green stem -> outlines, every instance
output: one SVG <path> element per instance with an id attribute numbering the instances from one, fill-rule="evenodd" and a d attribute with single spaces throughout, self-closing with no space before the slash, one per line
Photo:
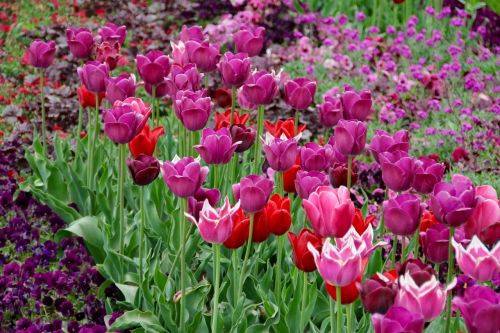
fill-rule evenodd
<path id="1" fill-rule="evenodd" d="M 235 309 L 238 303 L 238 270 L 239 262 L 238 249 L 234 249 L 232 253 L 232 257 L 233 275 L 233 284 L 234 304 L 233 306 Z"/>
<path id="2" fill-rule="evenodd" d="M 171 266 L 171 271 L 173 271 L 173 270 L 177 264 L 177 262 L 180 256 L 181 250 L 180 246 L 177 251 Z M 183 241 L 186 242 L 189 235 L 190 234 L 194 224 L 190 224 L 188 230 L 186 234 L 186 236 Z M 167 277 L 167 282 L 172 275 L 173 274 L 168 274 Z"/>
<path id="3" fill-rule="evenodd" d="M 78 121 L 77 130 L 75 140 L 76 144 L 75 151 L 75 162 L 78 158 L 79 152 L 79 144 L 80 136 L 82 129 L 82 118 L 83 108 L 79 102 L 79 106 Z"/>
<path id="4" fill-rule="evenodd" d="M 453 265 L 454 261 L 452 241 L 453 239 L 455 229 L 454 227 L 450 227 L 448 254 L 448 263 L 447 282 L 448 286 L 451 281 L 453 277 Z M 445 332 L 448 333 L 450 332 L 451 320 L 452 313 L 451 312 L 451 305 L 452 295 L 451 290 L 447 296 L 446 321 L 446 327 Z"/>
<path id="5" fill-rule="evenodd" d="M 153 117 L 153 122 L 155 125 L 156 126 L 158 122 L 157 116 L 156 113 L 156 109 L 155 104 L 156 104 L 155 100 L 156 96 L 156 86 L 154 83 L 152 86 L 152 98 L 151 109 L 152 107 L 151 113 Z"/>
<path id="6" fill-rule="evenodd" d="M 218 188 L 218 177 L 219 165 L 215 164 L 212 165 L 213 169 L 213 188 Z"/>
<path id="7" fill-rule="evenodd" d="M 396 234 L 394 234 L 393 245 L 391 253 L 391 266 L 393 270 L 395 268 L 396 258 L 396 252 L 398 243 L 398 239 Z"/>
<path id="8" fill-rule="evenodd" d="M 299 132 L 299 110 L 297 109 L 295 109 L 294 125 L 295 131 L 296 136 Z"/>
<path id="9" fill-rule="evenodd" d="M 208 73 L 204 73 L 204 77 L 205 87 L 208 91 L 209 88 L 209 80 Z"/>
<path id="10" fill-rule="evenodd" d="M 89 161 L 90 169 L 89 167 L 88 187 L 93 189 L 94 185 L 93 178 L 94 180 L 95 160 L 94 154 L 95 150 L 95 147 L 97 143 L 99 132 L 99 98 L 96 92 L 96 104 L 95 108 L 94 121 L 92 141 L 90 145 L 89 157 Z"/>
<path id="11" fill-rule="evenodd" d="M 335 316 L 334 309 L 334 302 L 332 297 L 329 297 L 329 301 L 330 315 L 330 333 L 334 333 L 335 332 L 334 327 L 334 320 Z"/>
<path id="12" fill-rule="evenodd" d="M 126 151 L 127 145 L 122 143 L 119 147 L 119 180 L 118 182 L 119 194 L 119 244 L 120 254 L 124 255 L 124 241 L 125 219 L 124 193 L 125 173 L 125 167 Z"/>
<path id="13" fill-rule="evenodd" d="M 342 333 L 342 317 L 341 292 L 341 288 L 340 286 L 336 286 L 336 303 L 337 319 L 336 321 L 337 327 L 336 333 Z"/>
<path id="14" fill-rule="evenodd" d="M 247 267 L 247 263 L 249 256 L 251 248 L 252 242 L 252 238 L 254 223 L 254 213 L 250 213 L 250 221 L 249 232 L 246 249 L 240 275 L 238 289 L 238 299 L 241 295 L 241 294 L 244 282 Z"/>
<path id="15" fill-rule="evenodd" d="M 283 249 L 284 243 L 283 245 L 284 237 L 282 236 L 277 236 L 277 257 L 276 270 L 275 291 L 275 296 L 278 304 L 282 303 L 281 302 L 281 277 L 282 265 Z"/>
<path id="16" fill-rule="evenodd" d="M 351 187 L 351 176 L 352 164 L 353 156 L 349 155 L 348 158 L 348 166 L 347 183 L 347 187 L 350 191 Z"/>
<path id="17" fill-rule="evenodd" d="M 143 271 L 144 243 L 144 235 L 145 221 L 144 198 L 144 186 L 140 186 L 140 214 L 141 220 L 140 227 L 139 250 L 139 283 L 141 289 L 143 285 Z M 141 308 L 142 298 L 141 296 L 139 299 L 139 308 Z"/>
<path id="18" fill-rule="evenodd" d="M 40 68 L 40 81 L 41 103 L 41 107 L 42 129 L 42 145 L 44 158 L 47 158 L 47 151 L 46 132 L 46 120 L 45 103 L 44 82 L 44 77 L 43 70 L 44 69 Z"/>
<path id="19" fill-rule="evenodd" d="M 230 125 L 232 126 L 234 122 L 234 114 L 236 103 L 236 86 L 233 85 L 231 91 L 231 110 L 230 121 Z"/>
<path id="20" fill-rule="evenodd" d="M 261 172 L 261 165 L 260 167 L 261 159 L 261 147 L 260 138 L 262 134 L 263 130 L 264 105 L 259 105 L 258 108 L 258 115 L 257 132 L 256 139 L 254 145 L 255 146 L 254 151 L 255 164 L 254 165 L 254 173 L 256 174 L 260 174 Z"/>
<path id="21" fill-rule="evenodd" d="M 352 303 L 348 305 L 346 309 L 347 315 L 347 331 L 348 333 L 352 333 L 353 331 L 353 307 L 354 303 Z"/>
<path id="22" fill-rule="evenodd" d="M 406 237 L 402 236 L 402 246 L 401 261 L 404 262 L 406 258 L 405 253 L 405 238 Z"/>
<path id="23" fill-rule="evenodd" d="M 302 333 L 304 331 L 308 321 L 304 317 L 305 308 L 307 295 L 307 289 L 308 285 L 307 282 L 308 274 L 307 272 L 303 272 L 303 283 L 302 290 L 301 309 L 301 315 L 300 326 L 299 328 Z"/>
<path id="24" fill-rule="evenodd" d="M 213 244 L 214 258 L 214 269 L 213 267 L 214 275 L 214 297 L 213 306 L 212 327 L 212 332 L 217 332 L 218 314 L 219 287 L 220 273 L 220 244 Z"/>
<path id="25" fill-rule="evenodd" d="M 416 231 L 414 236 L 416 241 L 415 243 L 414 252 L 413 251 L 414 255 L 415 258 L 419 258 L 419 240 L 420 224 Z"/>
<path id="26" fill-rule="evenodd" d="M 184 214 L 187 208 L 187 198 L 180 198 L 179 221 L 181 225 L 180 231 L 181 249 L 181 282 L 181 287 L 180 310 L 180 331 L 185 332 L 185 306 L 186 300 L 185 293 L 186 283 L 185 285 L 186 271 L 185 245 L 186 243 L 185 236 L 185 229 L 186 223 Z"/>

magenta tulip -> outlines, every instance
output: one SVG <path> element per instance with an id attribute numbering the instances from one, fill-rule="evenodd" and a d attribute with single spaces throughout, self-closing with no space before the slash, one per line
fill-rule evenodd
<path id="1" fill-rule="evenodd" d="M 333 147 L 328 144 L 321 146 L 314 142 L 309 142 L 300 148 L 300 164 L 302 170 L 311 171 L 325 171 L 332 166 L 334 159 L 334 152 Z"/>
<path id="2" fill-rule="evenodd" d="M 200 85 L 199 85 L 201 78 L 200 74 L 196 68 L 195 64 L 188 64 L 184 66 L 173 65 L 170 77 L 166 79 L 166 83 L 169 95 L 174 98 L 179 90 L 185 90 L 196 91 L 199 89 Z"/>
<path id="3" fill-rule="evenodd" d="M 476 187 L 476 201 L 477 203 L 472 215 L 464 226 L 466 235 L 470 240 L 475 234 L 484 243 L 488 245 L 494 245 L 500 238 L 500 207 L 496 191 L 492 186 L 485 185 Z"/>
<path id="4" fill-rule="evenodd" d="M 242 27 L 240 31 L 236 32 L 233 37 L 235 45 L 237 52 L 241 52 L 246 53 L 251 57 L 258 55 L 261 51 L 264 45 L 264 40 L 265 28 L 261 27 L 252 28 L 248 27 Z"/>
<path id="5" fill-rule="evenodd" d="M 193 216 L 197 221 L 199 218 L 199 214 L 203 207 L 205 200 L 207 200 L 212 207 L 216 206 L 220 199 L 221 194 L 219 190 L 215 188 L 212 189 L 200 187 L 195 193 L 194 196 L 188 198 L 188 210 L 189 214 Z"/>
<path id="6" fill-rule="evenodd" d="M 241 93 L 247 102 L 256 105 L 261 105 L 270 104 L 278 91 L 278 87 L 276 77 L 272 74 L 265 71 L 259 71 L 250 76 L 242 87 L 241 89 Z"/>
<path id="7" fill-rule="evenodd" d="M 419 313 L 412 312 L 405 308 L 400 306 L 392 306 L 385 315 L 379 314 L 374 314 L 372 317 L 373 326 L 376 333 L 422 333 L 424 329 L 424 321 L 422 315 Z"/>
<path id="8" fill-rule="evenodd" d="M 218 61 L 219 63 L 220 53 L 219 49 L 215 46 L 210 44 L 206 41 L 201 42 L 190 40 L 185 43 L 185 47 L 187 51 L 190 62 L 194 63 L 201 72 L 206 73 L 214 71 L 217 67 Z"/>
<path id="9" fill-rule="evenodd" d="M 199 162 L 199 161 L 189 156 L 181 159 L 177 156 L 171 161 L 165 161 L 162 166 L 162 172 L 164 181 L 172 192 L 179 197 L 185 198 L 194 196 L 196 192 L 201 186 L 206 179 L 209 171 L 208 167 L 202 167 Z"/>
<path id="10" fill-rule="evenodd" d="M 136 60 L 136 66 L 140 76 L 141 76 L 145 83 L 153 85 L 160 84 L 169 73 L 171 67 L 169 58 L 160 51 L 154 50 L 149 52 L 145 55 L 137 55 Z"/>
<path id="11" fill-rule="evenodd" d="M 297 78 L 295 79 L 286 81 L 284 85 L 284 89 L 285 99 L 286 103 L 295 109 L 303 110 L 308 108 L 314 100 L 314 96 L 316 91 L 316 82 L 311 80 L 307 78 Z"/>
<path id="12" fill-rule="evenodd" d="M 433 159 L 428 157 L 421 157 L 415 161 L 414 171 L 413 188 L 418 192 L 424 194 L 430 193 L 438 182 L 440 182 L 443 176 L 445 168 L 443 164 L 437 162 Z"/>
<path id="13" fill-rule="evenodd" d="M 265 207 L 273 190 L 274 185 L 272 181 L 263 176 L 255 175 L 250 175 L 241 179 L 239 184 L 234 184 L 232 187 L 235 200 L 241 200 L 241 206 L 246 212 L 253 213 L 260 211 Z"/>
<path id="14" fill-rule="evenodd" d="M 399 150 L 407 153 L 410 147 L 409 140 L 409 135 L 408 131 L 404 130 L 399 130 L 392 136 L 388 133 L 386 131 L 377 129 L 373 137 L 371 142 L 367 148 L 372 154 L 376 161 L 380 163 L 379 156 L 381 153 L 388 152 L 393 152 Z"/>
<path id="15" fill-rule="evenodd" d="M 399 150 L 392 152 L 385 152 L 380 154 L 379 156 L 382 172 L 382 178 L 386 186 L 391 190 L 399 192 L 407 190 L 411 187 L 414 177 L 414 166 L 415 162 L 414 157 L 408 156 L 406 152 Z"/>
<path id="16" fill-rule="evenodd" d="M 226 52 L 223 57 L 218 66 L 223 82 L 226 87 L 240 87 L 248 78 L 250 74 L 250 59 L 246 53 L 240 53 L 234 54 L 230 52 Z"/>
<path id="17" fill-rule="evenodd" d="M 77 71 L 80 79 L 85 88 L 90 91 L 94 93 L 101 93 L 105 92 L 106 88 L 106 80 L 109 76 L 109 68 L 107 64 L 103 64 L 97 61 L 89 61 L 82 67 L 78 67 Z"/>
<path id="18" fill-rule="evenodd" d="M 201 90 L 194 92 L 186 90 L 184 91 L 178 91 L 174 103 L 174 108 L 176 116 L 187 129 L 191 131 L 196 131 L 205 127 L 209 118 L 212 108 L 211 99 L 207 95 L 207 90 Z"/>
<path id="19" fill-rule="evenodd" d="M 54 58 L 56 54 L 56 45 L 54 41 L 45 42 L 37 39 L 32 42 L 27 50 L 28 56 L 29 61 L 31 65 L 37 68 L 46 68 L 50 66 L 53 62 Z"/>
<path id="20" fill-rule="evenodd" d="M 420 236 L 422 240 L 422 245 L 424 253 L 426 258 L 433 263 L 438 264 L 442 264 L 448 260 L 449 236 L 450 232 L 448 227 L 444 224 L 436 223 L 427 228 L 426 232 L 421 232 Z"/>
<path id="21" fill-rule="evenodd" d="M 318 187 L 323 186 L 328 186 L 329 182 L 328 175 L 323 172 L 317 171 L 307 171 L 299 170 L 296 175 L 295 182 L 295 186 L 298 196 L 302 199 L 308 199 L 311 193 L 315 191 Z"/>
<path id="22" fill-rule="evenodd" d="M 122 74 L 117 77 L 110 77 L 105 80 L 106 90 L 106 99 L 112 104 L 116 101 L 122 101 L 129 97 L 135 97 L 136 86 L 135 77 L 133 74 Z"/>
<path id="23" fill-rule="evenodd" d="M 199 145 L 194 146 L 194 148 L 200 155 L 206 164 L 227 164 L 231 159 L 236 149 L 240 142 L 233 143 L 230 133 L 228 128 L 224 127 L 216 131 L 210 128 L 205 128 L 202 133 L 201 141 Z"/>
<path id="24" fill-rule="evenodd" d="M 102 42 L 119 42 L 120 45 L 124 45 L 123 44 L 127 35 L 126 26 L 118 26 L 112 23 L 108 22 L 99 31 L 99 34 L 102 40 Z"/>
<path id="25" fill-rule="evenodd" d="M 189 41 L 192 40 L 201 42 L 204 38 L 203 28 L 200 26 L 196 25 L 188 27 L 189 26 L 183 25 L 181 31 L 179 35 L 179 39 L 184 43 Z"/>
<path id="26" fill-rule="evenodd" d="M 346 156 L 358 155 L 363 151 L 366 142 L 367 128 L 366 124 L 360 121 L 352 120 L 345 120 L 341 119 L 338 123 L 335 129 L 334 136 L 336 146 L 340 153 Z"/>
<path id="27" fill-rule="evenodd" d="M 298 154 L 298 147 L 297 142 L 298 138 L 287 139 L 285 135 L 280 138 L 275 138 L 270 134 L 266 132 L 266 139 L 264 143 L 263 149 L 265 153 L 266 158 L 271 168 L 276 171 L 285 171 L 291 168 L 295 163 L 296 158 Z"/>
<path id="28" fill-rule="evenodd" d="M 323 98 L 323 103 L 318 106 L 320 123 L 325 127 L 330 128 L 334 127 L 342 118 L 342 108 L 341 104 L 340 99 L 333 97 L 329 95 L 325 95 Z"/>
<path id="29" fill-rule="evenodd" d="M 151 112 L 149 108 L 144 109 L 135 107 L 130 103 L 124 101 L 124 102 L 117 101 L 112 108 L 104 111 L 103 117 L 106 135 L 114 142 L 118 144 L 122 144 L 129 143 L 136 135 L 140 133 L 147 122 L 147 120 L 151 114 Z"/>
<path id="30" fill-rule="evenodd" d="M 345 92 L 341 97 L 341 101 L 343 109 L 343 118 L 349 120 L 353 119 L 363 121 L 369 116 L 372 111 L 372 105 L 371 92 L 367 90 L 358 93 L 353 90 L 349 88 L 345 88 Z"/>
<path id="31" fill-rule="evenodd" d="M 397 235 L 404 236 L 409 236 L 415 233 L 419 226 L 424 207 L 418 196 L 407 193 L 406 192 L 388 200 L 383 202 L 384 222 L 388 230 Z"/>
<path id="32" fill-rule="evenodd" d="M 78 59 L 85 59 L 90 57 L 93 51 L 94 44 L 94 40 L 92 35 L 89 29 L 85 28 L 75 28 L 71 27 L 66 30 L 66 36 L 69 49 L 73 56 Z"/>

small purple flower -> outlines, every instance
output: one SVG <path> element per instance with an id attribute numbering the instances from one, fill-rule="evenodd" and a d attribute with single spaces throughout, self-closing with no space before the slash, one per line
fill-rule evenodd
<path id="1" fill-rule="evenodd" d="M 194 146 L 194 148 L 200 155 L 206 164 L 227 164 L 233 156 L 235 150 L 240 142 L 233 142 L 228 128 L 224 127 L 216 131 L 210 128 L 205 128 L 202 132 L 202 137 L 199 145 Z"/>

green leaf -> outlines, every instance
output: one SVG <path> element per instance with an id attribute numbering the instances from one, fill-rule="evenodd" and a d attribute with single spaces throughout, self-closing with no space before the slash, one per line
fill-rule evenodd
<path id="1" fill-rule="evenodd" d="M 130 311 L 125 312 L 122 316 L 117 319 L 109 329 L 109 331 L 113 331 L 130 329 L 140 327 L 144 328 L 147 332 L 167 332 L 161 325 L 160 321 L 155 315 L 150 312 L 143 312 L 139 310 L 135 309 Z"/>
<path id="2" fill-rule="evenodd" d="M 124 297 L 126 302 L 130 303 L 130 305 L 134 305 L 136 296 L 138 290 L 138 286 L 127 285 L 125 284 L 115 283 L 116 287 L 118 287 L 122 293 Z"/>
<path id="3" fill-rule="evenodd" d="M 489 8 L 490 8 L 498 15 L 500 15 L 500 1 L 496 0 L 486 0 L 486 2 Z"/>

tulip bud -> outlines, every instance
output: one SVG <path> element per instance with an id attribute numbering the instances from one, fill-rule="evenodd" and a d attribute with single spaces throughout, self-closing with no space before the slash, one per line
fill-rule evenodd
<path id="1" fill-rule="evenodd" d="M 272 181 L 262 176 L 254 175 L 250 175 L 241 179 L 239 184 L 233 184 L 233 191 L 235 199 L 241 201 L 241 207 L 247 212 L 252 213 L 260 211 L 265 207 L 273 190 L 274 185 Z"/>
<path id="2" fill-rule="evenodd" d="M 71 27 L 66 30 L 66 34 L 67 42 L 69 49 L 75 58 L 80 59 L 85 59 L 90 57 L 92 53 L 94 44 L 94 40 L 92 35 L 90 31 L 86 28 L 75 28 Z"/>
<path id="3" fill-rule="evenodd" d="M 194 148 L 200 155 L 206 164 L 227 164 L 231 159 L 235 150 L 240 142 L 233 143 L 229 130 L 226 127 L 216 131 L 210 128 L 205 128 L 202 132 L 202 137 L 199 145 L 194 146 Z"/>
<path id="4" fill-rule="evenodd" d="M 235 151 L 239 153 L 243 152 L 247 150 L 252 146 L 255 141 L 256 137 L 256 130 L 252 127 L 245 127 L 245 125 L 235 124 L 230 127 L 230 130 L 233 144 L 238 143 L 237 147 Z"/>
<path id="5" fill-rule="evenodd" d="M 347 121 L 342 119 L 338 123 L 335 129 L 334 137 L 336 146 L 340 153 L 346 156 L 353 155 L 359 155 L 363 151 L 366 141 L 367 127 L 365 123 L 359 121 L 353 120 Z"/>
<path id="6" fill-rule="evenodd" d="M 160 172 L 160 165 L 158 161 L 154 157 L 140 154 L 136 159 L 127 159 L 127 165 L 131 174 L 133 180 L 136 185 L 143 186 L 147 185 L 153 182 L 158 176 Z"/>
<path id="7" fill-rule="evenodd" d="M 383 202 L 384 222 L 389 231 L 390 231 L 397 235 L 404 236 L 410 236 L 418 229 L 423 210 L 423 206 L 420 201 L 420 199 L 415 195 L 406 193 L 397 196 L 388 200 Z"/>
<path id="8" fill-rule="evenodd" d="M 297 268 L 305 272 L 312 272 L 316 270 L 316 265 L 312 253 L 308 250 L 307 245 L 310 243 L 317 251 L 321 250 L 323 241 L 321 237 L 319 237 L 312 232 L 308 229 L 302 229 L 298 235 L 297 235 L 292 232 L 288 232 L 288 238 L 290 242 L 292 248 L 293 254 L 293 261 Z"/>
<path id="9" fill-rule="evenodd" d="M 251 57 L 259 54 L 262 49 L 264 44 L 264 40 L 265 28 L 261 27 L 257 27 L 253 29 L 249 27 L 241 27 L 241 30 L 235 33 L 233 37 L 237 52 L 241 52 L 246 53 Z"/>
<path id="10" fill-rule="evenodd" d="M 308 108 L 314 100 L 314 96 L 316 91 L 316 82 L 310 80 L 306 78 L 298 78 L 286 81 L 284 86 L 285 98 L 286 103 L 295 109 L 303 110 Z"/>
<path id="11" fill-rule="evenodd" d="M 54 41 L 44 42 L 37 39 L 32 42 L 27 50 L 28 54 L 29 61 L 31 65 L 37 68 L 46 68 L 50 66 L 53 62 L 54 58 L 56 54 L 56 45 Z"/>

